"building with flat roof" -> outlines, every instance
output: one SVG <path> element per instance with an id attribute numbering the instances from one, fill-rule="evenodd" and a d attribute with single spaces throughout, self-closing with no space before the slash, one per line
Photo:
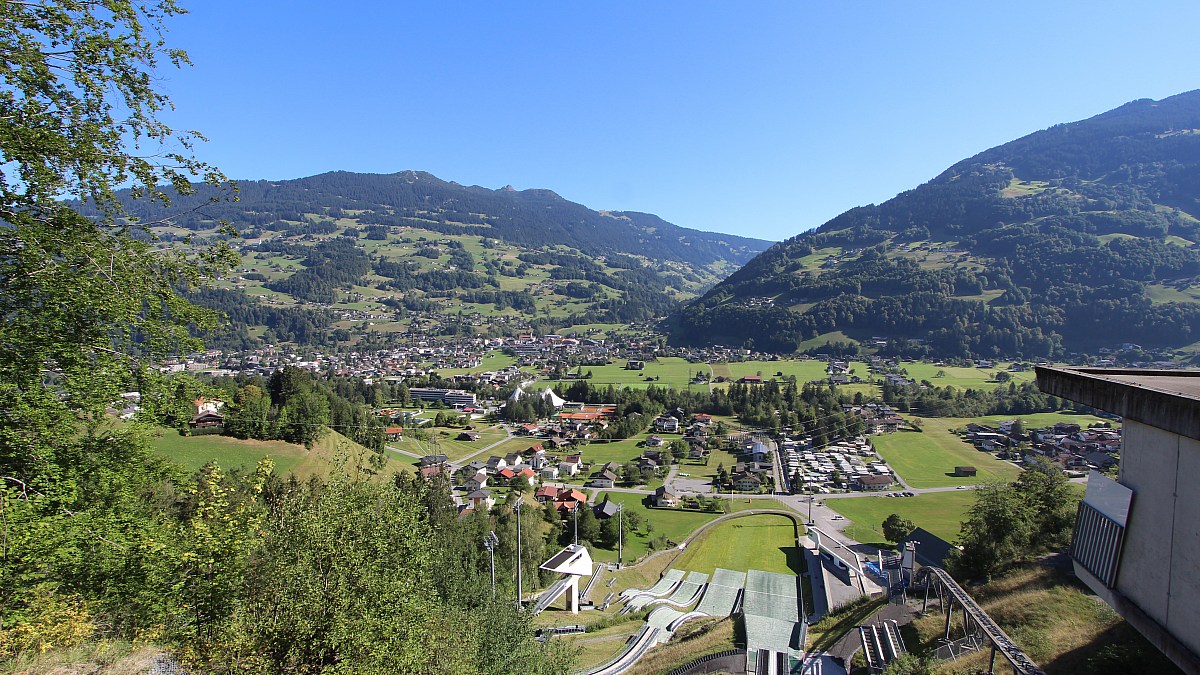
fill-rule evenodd
<path id="1" fill-rule="evenodd" d="M 408 391 L 412 397 L 427 401 L 439 401 L 453 407 L 477 406 L 476 394 L 461 390 L 451 389 L 421 388 L 412 388 Z"/>
<path id="2" fill-rule="evenodd" d="M 1090 474 L 1085 498 L 1080 504 L 1070 551 L 1077 576 L 1185 672 L 1200 675 L 1200 481 L 1194 480 L 1200 476 L 1200 372 L 1037 367 L 1037 384 L 1042 391 L 1124 417 L 1123 444 L 1117 481 L 1095 471 Z"/>

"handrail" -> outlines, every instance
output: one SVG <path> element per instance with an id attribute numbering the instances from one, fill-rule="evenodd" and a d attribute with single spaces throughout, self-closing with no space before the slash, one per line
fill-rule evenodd
<path id="1" fill-rule="evenodd" d="M 936 567 L 923 567 L 918 574 L 916 581 L 924 579 L 928 584 L 928 577 L 932 576 L 945 588 L 955 602 L 962 606 L 980 628 L 996 650 L 1000 652 L 1019 675 L 1045 675 L 1044 671 L 1032 661 L 1016 643 L 994 622 L 974 600 L 944 569 Z"/>
<path id="2" fill-rule="evenodd" d="M 601 570 L 603 570 L 603 566 L 596 566 L 596 567 L 588 583 L 585 587 L 581 594 L 581 598 L 585 599 L 590 598 L 590 593 L 595 583 L 601 576 Z"/>

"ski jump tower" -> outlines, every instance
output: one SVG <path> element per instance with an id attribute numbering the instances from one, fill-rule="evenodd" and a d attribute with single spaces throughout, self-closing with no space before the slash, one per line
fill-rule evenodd
<path id="1" fill-rule="evenodd" d="M 552 597 L 545 598 L 544 604 L 548 605 L 561 593 L 566 592 L 568 609 L 573 613 L 578 613 L 579 605 L 579 582 L 582 577 L 589 576 L 593 573 L 593 562 L 586 547 L 579 544 L 572 544 L 567 546 L 540 566 L 540 569 L 555 573 L 566 575 L 563 580 L 551 588 L 559 591 L 551 593 Z"/>

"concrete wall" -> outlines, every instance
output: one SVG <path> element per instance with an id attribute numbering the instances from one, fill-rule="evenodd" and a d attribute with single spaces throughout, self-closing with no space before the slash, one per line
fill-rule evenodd
<path id="1" fill-rule="evenodd" d="M 1116 589 L 1195 653 L 1200 653 L 1200 442 L 1147 424 L 1125 420 L 1120 482 L 1134 491 Z"/>

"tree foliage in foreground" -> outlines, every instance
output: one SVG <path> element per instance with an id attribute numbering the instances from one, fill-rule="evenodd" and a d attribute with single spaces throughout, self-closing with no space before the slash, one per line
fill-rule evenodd
<path id="1" fill-rule="evenodd" d="M 1079 496 L 1073 492 L 1064 473 L 1048 460 L 1040 458 L 1027 467 L 1013 483 L 984 483 L 975 490 L 976 501 L 969 511 L 959 537 L 960 551 L 952 551 L 946 565 L 956 577 L 968 579 L 990 577 L 1016 563 L 1049 551 L 1059 550 L 1068 545 L 1074 523 Z"/>
<path id="2" fill-rule="evenodd" d="M 158 62 L 185 63 L 187 56 L 162 42 L 163 21 L 183 11 L 173 2 L 35 0 L 0 3 L 0 521 L 0 661 L 94 639 L 149 641 L 169 647 L 195 672 L 342 673 L 546 673 L 564 670 L 570 663 L 533 642 L 529 617 L 481 592 L 478 558 L 457 577 L 441 577 L 448 563 L 434 541 L 478 542 L 469 526 L 444 516 L 445 494 L 434 499 L 413 483 L 340 475 L 329 480 L 281 481 L 266 461 L 249 474 L 209 465 L 192 476 L 151 452 L 139 425 L 114 426 L 104 412 L 124 391 L 139 390 L 148 415 L 160 422 L 178 422 L 178 402 L 192 395 L 192 380 L 162 376 L 153 366 L 158 359 L 200 347 L 190 330 L 215 324 L 214 314 L 195 307 L 180 294 L 229 267 L 229 251 L 222 245 L 164 254 L 153 249 L 146 231 L 123 214 L 113 190 L 131 183 L 143 197 L 164 200 L 163 183 L 185 194 L 195 178 L 219 181 L 219 174 L 191 156 L 192 134 L 175 132 L 157 118 L 171 103 L 154 86 Z M 295 411 L 280 410 L 285 421 L 323 416 L 326 397 L 301 392 Z M 88 199 L 101 216 L 86 220 L 59 198 Z M 431 505 L 441 499 L 443 512 L 435 519 Z"/>

